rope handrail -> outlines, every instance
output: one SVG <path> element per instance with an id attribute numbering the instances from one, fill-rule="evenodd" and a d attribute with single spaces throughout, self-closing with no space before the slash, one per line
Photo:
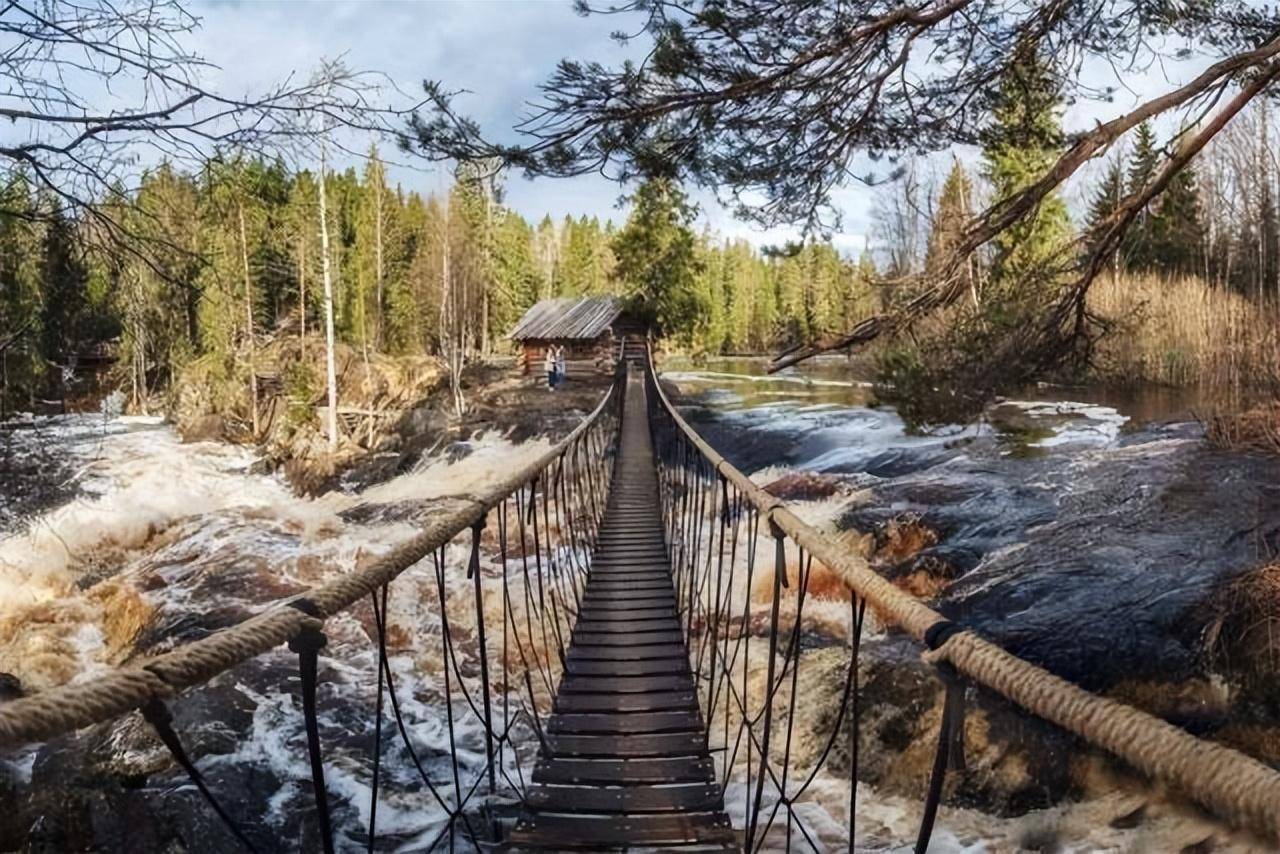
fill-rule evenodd
<path id="1" fill-rule="evenodd" d="M 241 622 L 170 651 L 86 680 L 56 687 L 0 705 L 0 750 L 42 741 L 121 716 L 204 683 L 230 669 L 286 643 L 377 590 L 478 523 L 514 493 L 553 465 L 598 421 L 622 391 L 617 377 L 594 409 L 568 435 L 534 461 L 466 502 L 465 506 L 432 523 L 361 570 L 267 605 L 265 610 Z"/>
<path id="2" fill-rule="evenodd" d="M 883 617 L 929 647 L 924 659 L 934 665 L 948 665 L 962 676 L 993 691 L 1031 713 L 1116 756 L 1149 777 L 1166 782 L 1220 818 L 1280 843 L 1280 771 L 1236 750 L 1197 737 L 1149 713 L 1087 691 L 956 624 L 883 578 L 866 560 L 837 545 L 790 510 L 786 502 L 766 492 L 732 464 L 693 429 L 672 404 L 661 387 L 651 351 L 646 362 L 650 388 L 663 412 L 724 481 L 731 485 L 772 529 L 788 538 L 838 576 L 858 596 L 871 604 Z"/>

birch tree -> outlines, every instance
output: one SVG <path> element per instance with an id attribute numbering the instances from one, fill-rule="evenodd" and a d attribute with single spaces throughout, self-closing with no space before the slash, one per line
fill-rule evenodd
<path id="1" fill-rule="evenodd" d="M 338 444 L 337 408 L 338 404 L 335 347 L 333 283 L 332 279 L 327 194 L 327 147 L 322 140 L 320 147 L 320 173 L 318 183 L 318 209 L 321 252 L 326 353 L 327 434 L 330 453 L 336 452 Z"/>

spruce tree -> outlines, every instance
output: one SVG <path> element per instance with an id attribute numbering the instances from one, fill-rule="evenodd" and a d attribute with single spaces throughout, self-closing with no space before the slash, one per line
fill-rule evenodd
<path id="1" fill-rule="evenodd" d="M 962 235 L 965 227 L 974 214 L 972 181 L 957 158 L 953 164 L 943 185 L 932 221 L 926 250 L 925 271 L 934 271 L 951 251 Z"/>
<path id="2" fill-rule="evenodd" d="M 974 216 L 972 183 L 966 171 L 957 158 L 953 165 L 943 186 L 932 222 L 926 249 L 925 266 L 926 273 L 936 272 L 962 239 L 968 222 Z M 962 272 L 965 287 L 977 298 L 979 276 L 976 259 L 969 257 Z"/>
<path id="3" fill-rule="evenodd" d="M 1139 212 L 1125 236 L 1122 248 L 1127 264 L 1135 270 L 1148 270 L 1158 265 L 1160 239 L 1156 231 L 1155 201 Z M 1128 169 L 1125 191 L 1128 195 L 1140 191 L 1154 178 L 1160 163 L 1160 155 L 1154 133 L 1149 123 L 1145 122 L 1138 127 Z"/>
<path id="4" fill-rule="evenodd" d="M 697 319 L 706 308 L 699 303 L 695 283 L 698 268 L 694 235 L 690 227 L 696 212 L 678 185 L 668 178 L 651 178 L 640 185 L 630 198 L 632 209 L 626 223 L 613 239 L 612 251 L 616 261 L 615 273 L 632 311 L 650 323 L 658 334 L 691 334 Z"/>
<path id="5" fill-rule="evenodd" d="M 1002 82 L 993 113 L 994 122 L 985 135 L 984 155 L 987 177 L 997 200 L 1008 198 L 1037 179 L 1051 167 L 1064 144 L 1058 114 L 1060 103 L 1057 83 L 1044 58 L 1039 55 L 1033 43 L 1019 46 L 1019 55 Z M 1058 194 L 1052 193 L 1044 198 L 1038 207 L 996 238 L 992 272 L 992 282 L 1007 288 L 1043 270 L 1061 250 L 1070 234 L 1070 221 L 1065 204 Z"/>
<path id="6" fill-rule="evenodd" d="M 1117 154 L 1108 161 L 1107 169 L 1091 196 L 1087 218 L 1087 225 L 1091 229 L 1099 225 L 1114 213 L 1126 193 L 1124 168 L 1121 156 Z"/>
<path id="7" fill-rule="evenodd" d="M 1108 160 L 1106 172 L 1092 195 L 1087 216 L 1087 227 L 1091 233 L 1111 216 L 1117 210 L 1120 201 L 1126 196 L 1125 175 L 1122 151 L 1117 153 Z M 1118 277 L 1125 264 L 1124 249 L 1112 255 L 1112 275 Z"/>
<path id="8" fill-rule="evenodd" d="M 1198 273 L 1202 267 L 1205 230 L 1201 214 L 1196 174 L 1189 163 L 1175 175 L 1161 195 L 1154 230 L 1158 247 L 1158 266 L 1167 273 L 1187 275 Z"/>

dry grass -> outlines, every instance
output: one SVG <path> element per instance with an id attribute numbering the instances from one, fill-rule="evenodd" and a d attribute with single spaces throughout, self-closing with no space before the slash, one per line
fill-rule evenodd
<path id="1" fill-rule="evenodd" d="M 1207 441 L 1214 447 L 1226 450 L 1249 451 L 1272 454 L 1280 454 L 1280 403 L 1273 402 L 1246 409 L 1242 411 L 1228 408 L 1201 415 L 1200 420 L 1204 427 Z"/>
<path id="2" fill-rule="evenodd" d="M 1097 355 L 1098 368 L 1104 379 L 1128 383 L 1150 382 L 1178 386 L 1208 385 L 1225 393 L 1253 388 L 1280 385 L 1280 307 L 1273 303 L 1257 303 L 1232 292 L 1214 288 L 1195 278 L 1166 279 L 1151 275 L 1125 275 L 1100 279 L 1089 293 L 1090 308 L 1118 326 L 1100 342 Z"/>
<path id="3" fill-rule="evenodd" d="M 1204 649 L 1213 664 L 1250 693 L 1269 703 L 1280 705 L 1280 563 L 1271 563 L 1244 573 L 1218 589 L 1211 599 L 1212 617 L 1204 635 Z"/>

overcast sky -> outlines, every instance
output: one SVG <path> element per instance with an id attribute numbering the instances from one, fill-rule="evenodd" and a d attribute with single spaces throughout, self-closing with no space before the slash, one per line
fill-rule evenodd
<path id="1" fill-rule="evenodd" d="M 488 134 L 512 139 L 509 128 L 538 96 L 538 87 L 562 57 L 616 63 L 624 54 L 609 33 L 629 27 L 627 17 L 576 15 L 569 0 L 435 0 L 431 2 L 384 2 L 377 0 L 210 2 L 191 4 L 190 10 L 204 19 L 193 46 L 219 68 L 208 75 L 219 91 L 237 94 L 259 90 L 292 74 L 308 76 L 322 58 L 344 57 L 351 68 L 382 71 L 407 93 L 418 95 L 423 78 L 441 79 L 448 88 L 469 90 L 457 101 L 462 110 L 477 119 Z M 616 206 L 622 188 L 600 176 L 529 181 L 515 174 L 507 182 L 507 203 L 529 219 L 584 213 L 617 220 L 623 216 Z M 1142 75 L 1132 75 L 1115 105 L 1080 104 L 1067 111 L 1066 126 L 1075 128 L 1112 115 L 1139 96 L 1167 88 L 1169 80 L 1184 77 L 1187 69 L 1152 68 Z M 872 228 L 873 191 L 859 184 L 838 191 L 836 201 L 843 214 L 843 230 L 832 237 L 838 248 L 852 255 L 860 253 Z M 705 222 L 723 236 L 743 236 L 758 244 L 781 242 L 796 235 L 784 231 L 762 232 L 731 217 L 705 194 L 695 194 Z M 394 168 L 392 177 L 406 187 L 426 192 L 443 187 L 443 177 L 432 166 L 425 171 Z M 957 152 L 963 161 L 976 166 L 976 152 Z M 1080 196 L 1079 188 L 1068 190 L 1068 196 Z M 1110 70 L 1095 69 L 1100 78 Z"/>

